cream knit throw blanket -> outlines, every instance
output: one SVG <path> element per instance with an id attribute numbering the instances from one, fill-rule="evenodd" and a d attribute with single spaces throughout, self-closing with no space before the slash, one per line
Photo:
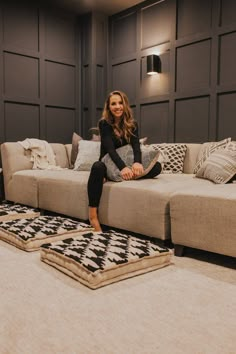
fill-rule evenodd
<path id="1" fill-rule="evenodd" d="M 18 141 L 24 148 L 25 149 L 30 151 L 31 153 L 31 160 L 33 163 L 33 169 L 54 169 L 52 170 L 62 169 L 61 167 L 57 166 L 56 167 L 56 162 L 54 153 L 52 149 L 52 148 L 48 142 L 43 140 L 32 138 L 28 138 L 23 141 Z"/>

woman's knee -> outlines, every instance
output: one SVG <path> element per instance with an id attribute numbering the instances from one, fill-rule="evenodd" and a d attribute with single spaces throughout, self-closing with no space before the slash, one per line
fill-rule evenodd
<path id="1" fill-rule="evenodd" d="M 95 171 L 100 174 L 103 175 L 107 174 L 106 173 L 106 168 L 105 164 L 101 161 L 96 161 L 92 166 L 91 171 L 95 172 Z"/>
<path id="2" fill-rule="evenodd" d="M 160 174 L 162 170 L 162 166 L 160 162 L 156 162 L 156 163 L 152 168 L 149 173 L 145 176 L 143 177 L 146 178 L 153 178 Z"/>
<path id="3" fill-rule="evenodd" d="M 162 166 L 160 162 L 158 161 L 153 167 L 151 171 L 154 177 L 160 174 L 162 170 Z"/>

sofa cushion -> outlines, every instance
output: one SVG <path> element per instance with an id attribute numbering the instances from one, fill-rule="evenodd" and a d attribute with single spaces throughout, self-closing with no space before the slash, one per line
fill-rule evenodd
<path id="1" fill-rule="evenodd" d="M 106 182 L 103 187 L 103 191 L 99 208 L 99 215 L 101 223 L 109 226 L 127 230 L 157 238 L 164 240 L 170 238 L 171 234 L 170 226 L 169 203 L 171 195 L 175 192 L 186 188 L 189 186 L 209 184 L 214 183 L 209 181 L 197 178 L 193 175 L 187 174 L 160 174 L 157 178 L 149 179 L 142 179 L 126 181 L 120 183 Z"/>
<path id="2" fill-rule="evenodd" d="M 202 144 L 202 146 L 199 152 L 196 164 L 195 163 L 194 171 L 192 171 L 196 174 L 206 159 L 215 151 L 219 149 L 224 149 L 231 140 L 231 138 L 227 138 L 217 142 L 209 142 Z"/>
<path id="3" fill-rule="evenodd" d="M 21 170 L 23 171 L 18 171 L 14 173 L 11 179 L 8 183 L 7 190 L 7 200 L 22 204 L 31 206 L 37 208 L 39 207 L 38 202 L 38 177 L 44 175 L 45 171 L 43 170 Z"/>
<path id="4" fill-rule="evenodd" d="M 151 144 L 152 147 L 165 153 L 167 157 L 166 161 L 163 166 L 162 173 L 183 173 L 185 155 L 187 150 L 187 145 L 185 144 L 176 144 L 172 143 L 168 144 L 166 143 L 162 143 L 164 144 Z"/>
<path id="5" fill-rule="evenodd" d="M 93 289 L 134 276 L 158 269 L 170 264 L 171 256 L 172 252 L 168 249 L 159 245 L 156 241 L 146 238 L 139 238 L 126 234 L 116 232 L 111 230 L 107 232 L 93 233 L 84 233 L 78 238 L 72 238 L 52 244 L 46 244 L 41 247 L 41 260 L 51 265 L 69 275 L 89 287 Z"/>
<path id="6" fill-rule="evenodd" d="M 225 255 L 236 257 L 236 239 L 235 235 L 236 225 L 235 211 L 236 189 L 234 184 L 216 184 L 207 180 L 202 180 L 204 183 L 200 185 L 198 184 L 190 186 L 178 191 L 171 196 L 170 203 L 171 225 L 171 234 L 173 243 L 179 245 L 200 249 Z M 197 181 L 202 179 L 195 178 Z"/>
<path id="7" fill-rule="evenodd" d="M 192 143 L 194 144 L 187 143 L 187 150 L 185 155 L 183 172 L 193 174 L 194 167 L 196 163 L 197 159 L 197 157 L 201 148 L 202 144 L 198 143 Z"/>
<path id="8" fill-rule="evenodd" d="M 217 150 L 210 155 L 201 166 L 196 175 L 197 177 L 209 179 L 215 183 L 222 184 L 226 183 L 232 179 L 236 173 L 236 150 L 232 151 L 224 149 L 220 150 Z"/>
<path id="9" fill-rule="evenodd" d="M 146 175 L 152 168 L 156 163 L 157 162 L 160 155 L 159 151 L 154 149 L 150 146 L 147 146 L 142 144 L 141 146 L 142 158 L 142 162 L 144 169 L 144 173 L 141 175 L 137 177 L 140 178 Z M 116 165 L 112 160 L 109 154 L 106 154 L 102 159 L 102 160 L 105 164 L 107 168 L 107 176 L 109 180 L 116 181 L 116 182 L 123 181 L 123 179 L 121 176 L 120 171 Z M 127 166 L 131 168 L 134 162 L 134 156 L 132 147 L 130 144 L 126 145 L 116 149 L 116 150 L 118 154 Z"/>
<path id="10" fill-rule="evenodd" d="M 71 167 L 75 167 L 74 166 L 78 153 L 78 145 L 80 140 L 82 140 L 82 137 L 76 133 L 74 132 L 72 136 L 72 144 L 71 155 L 70 159 Z"/>
<path id="11" fill-rule="evenodd" d="M 88 207 L 87 184 L 88 179 L 90 171 L 75 171 L 71 169 L 66 170 L 58 171 L 45 171 L 44 176 L 38 178 L 38 189 L 39 207 L 43 209 L 78 218 L 84 220 L 88 220 Z"/>
<path id="12" fill-rule="evenodd" d="M 56 143 L 52 143 L 50 144 L 53 150 L 55 156 L 56 164 L 56 165 L 61 167 L 64 168 L 69 168 L 69 166 L 70 166 L 68 157 L 66 147 L 64 144 Z"/>
<path id="13" fill-rule="evenodd" d="M 80 140 L 78 144 L 79 145 L 79 149 L 77 157 L 74 166 L 74 170 L 79 171 L 90 171 L 91 168 L 94 162 L 99 160 L 100 154 L 100 145 L 101 145 L 100 141 L 99 141 Z"/>

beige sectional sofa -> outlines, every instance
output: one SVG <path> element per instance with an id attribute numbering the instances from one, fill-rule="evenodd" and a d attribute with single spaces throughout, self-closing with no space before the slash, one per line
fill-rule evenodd
<path id="1" fill-rule="evenodd" d="M 105 182 L 99 212 L 101 223 L 110 227 L 121 229 L 157 238 L 163 241 L 170 240 L 175 244 L 177 254 L 182 255 L 183 245 L 236 257 L 236 184 L 232 183 L 226 184 L 216 184 L 206 179 L 198 178 L 192 173 L 202 144 L 187 144 L 187 149 L 184 161 L 183 173 L 177 174 L 162 174 L 154 179 L 118 182 Z M 64 169 L 60 170 L 33 170 L 28 152 L 18 143 L 2 143 L 1 150 L 5 192 L 5 199 L 11 201 L 85 220 L 88 218 L 87 180 L 89 175 L 89 171 L 75 171 L 69 168 L 70 164 L 71 145 L 51 144 L 56 157 L 56 163 Z"/>

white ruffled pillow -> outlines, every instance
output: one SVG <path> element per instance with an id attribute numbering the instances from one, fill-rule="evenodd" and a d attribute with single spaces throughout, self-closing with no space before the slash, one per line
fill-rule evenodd
<path id="1" fill-rule="evenodd" d="M 100 145 L 101 145 L 100 141 L 82 140 L 81 139 L 78 143 L 79 146 L 78 153 L 74 166 L 74 170 L 81 171 L 90 171 L 92 166 L 94 162 L 98 161 L 100 156 Z"/>

